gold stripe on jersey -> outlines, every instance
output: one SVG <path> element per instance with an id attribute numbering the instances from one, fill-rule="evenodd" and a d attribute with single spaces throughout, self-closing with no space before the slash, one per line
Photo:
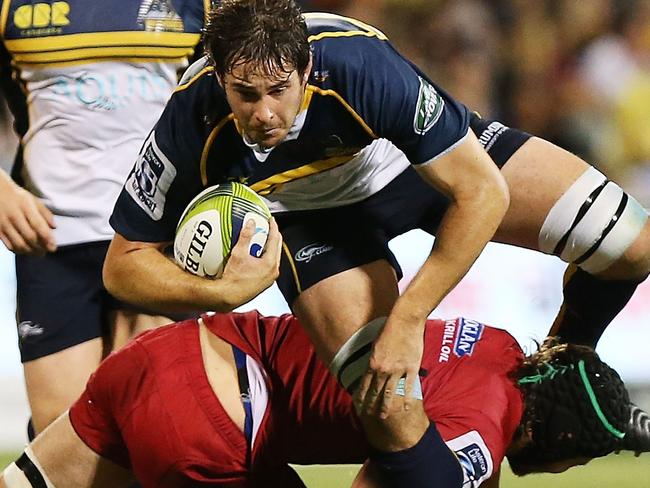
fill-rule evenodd
<path id="1" fill-rule="evenodd" d="M 316 174 L 342 165 L 352 160 L 355 154 L 348 155 L 339 156 L 311 162 L 311 163 L 280 173 L 250 185 L 250 188 L 260 195 L 268 195 L 285 183 Z"/>
<path id="2" fill-rule="evenodd" d="M 312 85 L 308 85 L 307 89 L 312 91 L 320 95 L 325 96 L 332 96 L 340 102 L 344 107 L 363 128 L 374 140 L 378 138 L 374 132 L 366 123 L 363 119 L 345 100 L 340 94 L 335 91 L 330 89 L 326 90 L 317 87 Z"/>
<path id="3" fill-rule="evenodd" d="M 11 0 L 2 0 L 2 7 L 0 11 L 0 37 L 4 38 L 4 33 L 7 21 Z"/>
<path id="4" fill-rule="evenodd" d="M 160 62 L 163 58 L 157 57 L 150 58 L 144 57 L 114 56 L 116 57 L 90 57 L 62 62 L 50 63 L 39 63 L 31 64 L 27 63 L 26 65 L 33 66 L 40 66 L 49 68 L 60 67 L 65 67 L 104 62 L 111 61 L 115 61 L 131 63 L 151 63 Z M 164 58 L 165 62 L 171 62 L 176 61 L 180 62 L 186 59 L 186 55 L 180 58 Z"/>
<path id="5" fill-rule="evenodd" d="M 292 254 L 287 245 L 283 240 L 282 247 L 291 268 L 292 274 L 294 278 L 295 283 L 298 294 L 302 293 L 302 287 Z"/>
<path id="6" fill-rule="evenodd" d="M 182 91 L 188 88 L 197 80 L 202 76 L 207 73 L 214 71 L 214 66 L 207 66 L 202 69 L 186 82 L 174 89 L 174 93 Z"/>
<path id="7" fill-rule="evenodd" d="M 341 20 L 353 24 L 361 29 L 354 31 L 336 31 L 324 32 L 310 36 L 307 41 L 311 42 L 320 40 L 326 38 L 363 36 L 370 37 L 376 37 L 381 40 L 388 40 L 388 37 L 378 29 L 370 25 L 355 19 L 334 14 L 322 13 L 305 13 L 304 15 L 305 19 Z"/>
<path id="8" fill-rule="evenodd" d="M 120 32 L 85 33 L 54 36 L 17 39 L 4 39 L 7 50 L 15 56 L 22 56 L 44 54 L 50 54 L 58 52 L 72 52 L 87 49 L 125 48 L 132 47 L 140 48 L 144 47 L 189 49 L 194 47 L 200 37 L 199 33 L 159 32 L 138 32 L 124 31 Z"/>
<path id="9" fill-rule="evenodd" d="M 116 46 L 114 47 L 101 47 L 48 52 L 21 53 L 15 52 L 13 54 L 14 61 L 19 64 L 51 64 L 75 62 L 88 60 L 119 59 L 129 58 L 134 59 L 182 59 L 194 52 L 192 47 L 165 47 L 143 46 Z"/>
<path id="10" fill-rule="evenodd" d="M 202 151 L 201 159 L 200 164 L 200 168 L 201 178 L 203 186 L 207 186 L 208 182 L 207 171 L 207 162 L 209 151 L 211 147 L 214 140 L 220 131 L 225 125 L 225 124 L 234 119 L 234 114 L 230 113 L 228 116 L 224 117 L 210 133 Z"/>
<path id="11" fill-rule="evenodd" d="M 212 8 L 212 1 L 210 0 L 204 0 L 204 25 L 207 25 L 208 17 L 209 19 L 209 14 Z"/>

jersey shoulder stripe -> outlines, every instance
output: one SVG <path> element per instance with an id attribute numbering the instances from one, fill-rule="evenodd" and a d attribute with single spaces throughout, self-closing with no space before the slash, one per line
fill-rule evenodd
<path id="1" fill-rule="evenodd" d="M 208 72 L 214 70 L 209 64 L 208 56 L 203 56 L 190 65 L 185 71 L 182 76 L 178 84 L 180 86 L 176 89 L 179 90 L 184 89 L 188 87 L 197 79 L 202 75 Z"/>
<path id="2" fill-rule="evenodd" d="M 312 42 L 327 38 L 362 36 L 369 37 L 375 37 L 382 40 L 388 40 L 387 36 L 378 29 L 358 20 L 334 14 L 326 13 L 306 13 L 304 16 L 308 27 L 309 35 L 309 41 Z"/>

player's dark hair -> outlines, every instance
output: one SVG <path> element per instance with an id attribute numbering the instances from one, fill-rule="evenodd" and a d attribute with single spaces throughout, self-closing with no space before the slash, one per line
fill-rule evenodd
<path id="1" fill-rule="evenodd" d="M 241 63 L 251 63 L 263 73 L 269 75 L 276 75 L 278 71 L 288 73 L 296 69 L 301 76 L 309 64 L 310 50 L 306 24 L 299 7 L 291 0 L 222 0 L 209 14 L 205 35 L 206 52 L 218 75 L 223 76 Z"/>
<path id="2" fill-rule="evenodd" d="M 519 451 L 507 456 L 514 474 L 527 474 L 540 464 L 561 461 L 579 457 L 592 458 L 608 455 L 619 447 L 630 413 L 629 395 L 619 375 L 599 358 L 596 352 L 590 347 L 560 343 L 554 338 L 549 338 L 539 348 L 537 352 L 526 358 L 513 375 L 524 395 L 525 409 L 516 438 L 529 431 L 533 440 Z"/>

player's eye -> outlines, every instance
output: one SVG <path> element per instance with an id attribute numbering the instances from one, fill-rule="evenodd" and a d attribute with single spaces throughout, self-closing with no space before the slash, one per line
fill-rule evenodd
<path id="1" fill-rule="evenodd" d="M 239 89 L 238 93 L 241 99 L 247 102 L 252 102 L 256 101 L 259 97 L 257 93 L 248 91 L 240 90 Z"/>
<path id="2" fill-rule="evenodd" d="M 278 95 L 281 94 L 286 91 L 287 88 L 286 85 L 281 86 L 275 87 L 270 91 L 270 94 L 274 95 Z"/>

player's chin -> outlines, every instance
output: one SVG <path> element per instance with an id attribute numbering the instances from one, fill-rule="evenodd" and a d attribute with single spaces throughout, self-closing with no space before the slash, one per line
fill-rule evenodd
<path id="1" fill-rule="evenodd" d="M 283 141 L 287 134 L 287 131 L 282 129 L 272 129 L 272 130 L 261 133 L 259 135 L 256 142 L 262 147 L 266 148 L 270 148 L 274 147 L 278 145 Z"/>

